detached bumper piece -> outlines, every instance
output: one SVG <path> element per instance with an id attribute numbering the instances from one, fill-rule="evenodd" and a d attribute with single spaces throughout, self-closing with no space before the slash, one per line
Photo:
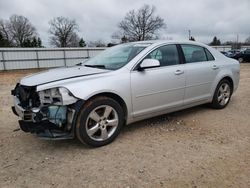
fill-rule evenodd
<path id="1" fill-rule="evenodd" d="M 48 121 L 46 121 L 38 123 L 28 122 L 21 120 L 19 120 L 20 129 L 25 132 L 36 133 L 39 138 L 50 140 L 57 140 L 72 139 L 73 137 L 71 134 L 61 130 L 54 124 Z"/>

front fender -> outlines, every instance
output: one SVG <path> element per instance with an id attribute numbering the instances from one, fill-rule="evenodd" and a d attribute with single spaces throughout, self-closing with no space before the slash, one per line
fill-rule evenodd
<path id="1" fill-rule="evenodd" d="M 121 71 L 111 74 L 105 74 L 105 76 L 101 76 L 101 75 L 89 77 L 79 78 L 70 79 L 53 83 L 42 85 L 37 87 L 37 91 L 58 87 L 63 87 L 68 89 L 76 98 L 81 99 L 85 101 L 94 96 L 98 94 L 105 93 L 112 93 L 117 95 L 121 97 L 124 101 L 127 107 L 128 112 L 128 116 L 132 109 L 131 97 L 130 82 L 130 75 L 129 71 Z"/>

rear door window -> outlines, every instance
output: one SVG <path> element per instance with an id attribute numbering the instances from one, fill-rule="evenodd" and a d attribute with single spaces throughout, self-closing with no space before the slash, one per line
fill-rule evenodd
<path id="1" fill-rule="evenodd" d="M 205 50 L 207 58 L 208 61 L 212 61 L 215 60 L 212 54 L 211 55 L 211 51 L 210 53 L 205 47 Z"/>
<path id="2" fill-rule="evenodd" d="M 194 45 L 189 45 L 183 44 L 185 45 L 181 45 L 184 55 L 186 63 L 191 63 L 207 61 L 207 57 L 205 51 L 203 47 Z"/>

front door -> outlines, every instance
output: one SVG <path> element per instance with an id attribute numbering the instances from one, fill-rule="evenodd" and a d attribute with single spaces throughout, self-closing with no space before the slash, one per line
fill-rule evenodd
<path id="1" fill-rule="evenodd" d="M 157 59 L 160 63 L 160 67 L 150 68 L 146 69 L 142 71 L 135 70 L 131 72 L 131 88 L 132 92 L 133 114 L 135 117 L 164 110 L 168 108 L 180 106 L 183 104 L 185 81 L 184 65 L 180 63 L 178 52 L 176 45 L 167 45 L 157 48 L 150 53 L 143 59 Z"/>

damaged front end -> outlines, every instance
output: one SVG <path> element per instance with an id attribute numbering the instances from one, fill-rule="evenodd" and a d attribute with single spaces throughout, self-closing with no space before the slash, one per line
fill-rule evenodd
<path id="1" fill-rule="evenodd" d="M 74 125 L 76 121 L 76 115 L 81 105 L 82 101 L 73 96 L 67 89 L 62 87 L 45 90 L 37 92 L 36 90 L 36 86 L 25 86 L 17 84 L 14 90 L 10 91 L 14 99 L 14 106 L 12 107 L 13 113 L 20 117 L 19 123 L 20 127 L 24 132 L 28 132 L 35 133 L 40 137 L 47 139 L 67 139 L 74 138 Z"/>

